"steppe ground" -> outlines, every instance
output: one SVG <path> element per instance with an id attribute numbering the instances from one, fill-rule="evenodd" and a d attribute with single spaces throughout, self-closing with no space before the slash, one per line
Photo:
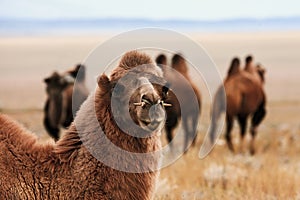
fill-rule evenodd
<path id="1" fill-rule="evenodd" d="M 257 155 L 249 156 L 246 145 L 242 152 L 238 147 L 238 129 L 236 125 L 233 132 L 237 152 L 233 154 L 227 149 L 222 135 L 213 151 L 204 159 L 199 159 L 198 154 L 205 134 L 209 125 L 209 96 L 205 88 L 200 87 L 203 92 L 204 106 L 199 124 L 197 145 L 173 164 L 161 170 L 160 179 L 155 199 L 273 199 L 300 199 L 300 126 L 299 122 L 300 116 L 300 92 L 299 88 L 300 82 L 299 54 L 300 40 L 300 32 L 268 32 L 266 33 L 190 33 L 189 36 L 204 47 L 211 57 L 220 71 L 223 78 L 233 56 L 240 56 L 242 60 L 248 53 L 254 54 L 256 60 L 262 63 L 267 70 L 266 77 L 266 91 L 268 96 L 267 115 L 260 128 L 256 139 Z M 51 141 L 44 129 L 42 123 L 43 114 L 42 109 L 46 97 L 44 91 L 45 87 L 42 80 L 54 70 L 62 71 L 85 59 L 89 53 L 99 44 L 112 35 L 75 36 L 0 37 L 0 110 L 17 120 L 34 132 L 43 141 Z M 175 147 L 180 148 L 180 143 Z"/>

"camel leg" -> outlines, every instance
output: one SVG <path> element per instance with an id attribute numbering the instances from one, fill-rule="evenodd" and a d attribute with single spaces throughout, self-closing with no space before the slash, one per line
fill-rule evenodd
<path id="1" fill-rule="evenodd" d="M 171 150 L 173 149 L 173 144 L 172 142 L 173 138 L 173 134 L 174 130 L 178 123 L 178 119 L 177 116 L 173 115 L 168 115 L 166 120 L 165 127 L 167 140 Z"/>
<path id="2" fill-rule="evenodd" d="M 191 131 L 192 135 L 191 133 L 192 141 L 192 146 L 195 146 L 197 138 L 197 130 L 198 118 L 199 118 L 198 116 L 194 116 L 192 120 L 192 133 Z"/>
<path id="3" fill-rule="evenodd" d="M 234 149 L 231 138 L 231 131 L 233 127 L 233 117 L 228 115 L 226 117 L 226 125 L 227 123 L 226 132 L 226 138 L 227 144 L 229 148 L 233 153 L 234 151 Z"/>
<path id="4" fill-rule="evenodd" d="M 187 152 L 187 148 L 190 140 L 190 134 L 188 124 L 188 118 L 182 118 L 182 122 L 184 134 L 184 141 L 183 152 L 185 153 Z"/>
<path id="5" fill-rule="evenodd" d="M 67 129 L 71 124 L 72 123 L 74 118 L 73 119 L 72 106 L 71 106 L 66 110 L 66 114 L 65 119 L 62 123 L 62 126 Z"/>
<path id="6" fill-rule="evenodd" d="M 173 127 L 170 126 L 166 124 L 165 128 L 166 132 L 167 140 L 169 144 L 170 144 L 173 138 Z"/>
<path id="7" fill-rule="evenodd" d="M 247 117 L 249 116 L 245 115 L 238 115 L 238 121 L 240 128 L 240 134 L 241 138 L 240 145 L 240 151 L 243 152 L 244 137 L 245 137 L 247 125 Z"/>
<path id="8" fill-rule="evenodd" d="M 254 140 L 257 133 L 257 128 L 260 123 L 261 123 L 264 118 L 266 114 L 266 110 L 264 105 L 266 104 L 262 103 L 254 114 L 252 118 L 251 127 L 251 133 L 252 137 L 250 145 L 250 152 L 252 155 L 255 154 L 255 149 Z"/>
<path id="9" fill-rule="evenodd" d="M 60 131 L 58 127 L 53 127 L 51 126 L 48 118 L 46 116 L 44 119 L 44 125 L 46 129 L 49 134 L 55 141 L 56 143 L 59 139 L 59 133 Z"/>

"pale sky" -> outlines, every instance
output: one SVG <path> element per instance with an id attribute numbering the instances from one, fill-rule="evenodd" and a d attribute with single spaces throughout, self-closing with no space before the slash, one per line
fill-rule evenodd
<path id="1" fill-rule="evenodd" d="M 103 1 L 97 0 L 0 0 L 0 18 L 22 18 L 45 19 L 78 18 L 140 18 L 160 20 L 163 19 L 182 19 L 205 20 L 216 20 L 240 18 L 256 18 L 285 17 L 300 16 L 300 0 L 210 0 L 151 0 L 147 1 L 141 0 L 107 0 Z"/>

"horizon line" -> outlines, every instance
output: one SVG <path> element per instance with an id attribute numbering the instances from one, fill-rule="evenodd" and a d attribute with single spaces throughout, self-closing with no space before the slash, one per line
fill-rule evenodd
<path id="1" fill-rule="evenodd" d="M 279 20 L 284 20 L 299 19 L 299 23 L 300 21 L 300 15 L 296 15 L 294 16 L 284 16 L 262 17 L 238 17 L 219 19 L 194 19 L 172 18 L 166 18 L 162 19 L 137 17 L 94 17 L 80 18 L 75 17 L 51 18 L 30 18 L 10 17 L 0 16 L 0 20 L 5 21 L 3 20 L 12 21 L 94 21 L 98 20 L 105 21 L 103 20 L 134 21 L 159 22 L 195 22 L 193 23 L 200 22 L 210 22 L 214 23 L 219 22 L 245 21 L 258 21 Z"/>

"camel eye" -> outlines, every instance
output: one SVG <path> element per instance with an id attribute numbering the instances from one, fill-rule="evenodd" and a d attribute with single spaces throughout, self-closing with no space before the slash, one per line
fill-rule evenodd
<path id="1" fill-rule="evenodd" d="M 169 87 L 167 86 L 163 86 L 162 90 L 162 94 L 163 96 L 162 95 L 163 99 L 167 98 L 169 91 Z"/>
<path id="2" fill-rule="evenodd" d="M 151 101 L 144 95 L 143 94 L 141 101 L 141 102 L 145 104 L 152 105 Z"/>

